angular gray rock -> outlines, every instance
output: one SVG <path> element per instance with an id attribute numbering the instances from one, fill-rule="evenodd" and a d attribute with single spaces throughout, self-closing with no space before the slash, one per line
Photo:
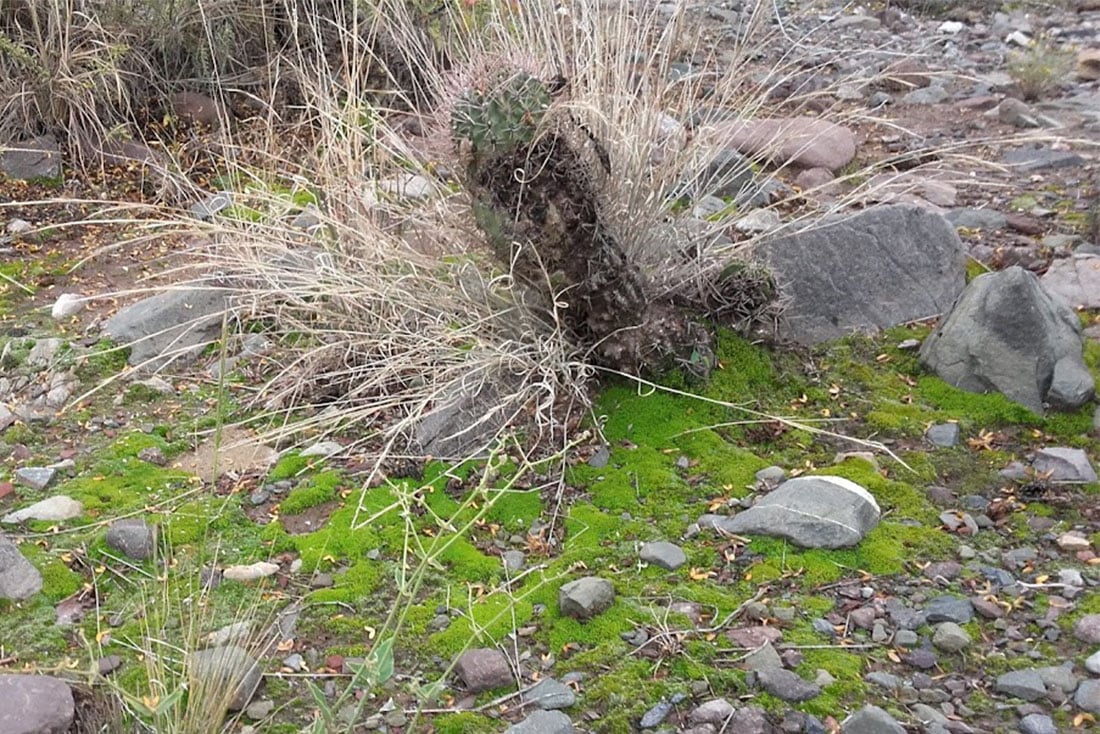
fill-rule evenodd
<path id="1" fill-rule="evenodd" d="M 57 140 L 51 134 L 24 141 L 0 146 L 0 172 L 11 179 L 28 180 L 46 179 L 53 180 L 60 179 L 62 172 L 62 159 L 60 147 Z"/>
<path id="2" fill-rule="evenodd" d="M 415 428 L 414 440 L 423 453 L 437 457 L 450 457 L 467 456 L 477 452 L 503 425 L 505 419 L 500 416 L 511 414 L 509 410 L 495 410 L 502 405 L 506 405 L 505 396 L 511 392 L 509 386 L 515 379 L 498 371 L 484 380 L 476 380 L 471 386 L 459 385 L 445 393 L 433 408 L 420 419 Z"/>
<path id="3" fill-rule="evenodd" d="M 1094 679 L 1089 679 L 1081 682 L 1076 691 L 1073 699 L 1078 708 L 1090 713 L 1100 713 L 1100 680 Z"/>
<path id="4" fill-rule="evenodd" d="M 512 669 L 505 655 L 495 648 L 479 648 L 468 650 L 461 654 L 455 665 L 455 673 L 469 691 L 475 693 L 499 687 L 512 685 L 515 681 Z"/>
<path id="5" fill-rule="evenodd" d="M 986 230 L 999 230 L 1007 226 L 1007 220 L 1005 215 L 995 210 L 982 208 L 960 208 L 949 211 L 945 216 L 948 222 L 957 227 Z"/>
<path id="6" fill-rule="evenodd" d="M 781 657 L 770 642 L 765 642 L 755 649 L 748 653 L 741 662 L 742 666 L 747 669 L 759 673 L 766 670 L 782 669 L 783 665 Z"/>
<path id="7" fill-rule="evenodd" d="M 1047 477 L 1049 481 L 1071 483 L 1090 483 L 1098 481 L 1097 474 L 1091 463 L 1087 454 L 1083 450 L 1065 447 L 1048 447 L 1038 451 L 1032 463 L 1033 470 Z"/>
<path id="8" fill-rule="evenodd" d="M 16 545 L 4 535 L 0 534 L 0 598 L 19 601 L 29 598 L 41 590 L 43 582 L 41 574 L 21 553 Z"/>
<path id="9" fill-rule="evenodd" d="M 1057 734 L 1057 728 L 1052 718 L 1046 714 L 1032 713 L 1025 716 L 1020 720 L 1019 727 L 1021 734 Z"/>
<path id="10" fill-rule="evenodd" d="M 227 703 L 230 711 L 239 711 L 246 707 L 255 693 L 262 679 L 262 671 L 258 663 L 243 649 L 237 646 L 224 646 L 195 651 L 188 656 L 187 663 L 189 674 L 198 681 L 208 691 L 224 691 L 232 696 Z"/>
<path id="11" fill-rule="evenodd" d="M 994 687 L 995 692 L 1000 693 L 1029 701 L 1036 701 L 1045 697 L 1047 693 L 1046 687 L 1039 673 L 1033 669 L 1024 669 L 1006 673 L 997 677 Z"/>
<path id="12" fill-rule="evenodd" d="M 575 690 L 555 679 L 547 677 L 540 680 L 522 695 L 522 700 L 531 703 L 539 708 L 546 710 L 551 710 L 567 708 L 575 704 L 576 699 Z"/>
<path id="13" fill-rule="evenodd" d="M 49 467 L 22 467 L 14 471 L 14 480 L 18 483 L 29 488 L 40 491 L 45 489 L 49 486 L 56 475 L 56 469 Z"/>
<path id="14" fill-rule="evenodd" d="M 706 702 L 698 706 L 690 712 L 688 717 L 689 721 L 695 724 L 710 723 L 721 727 L 734 711 L 734 707 L 724 698 L 718 698 Z"/>
<path id="15" fill-rule="evenodd" d="M 801 547 L 834 549 L 856 545 L 878 524 L 881 512 L 873 496 L 865 488 L 844 478 L 832 476 L 807 476 L 787 480 L 772 492 L 764 496 L 752 507 L 731 518 L 725 518 L 718 524 L 722 530 L 734 534 L 758 534 L 784 538 Z"/>
<path id="16" fill-rule="evenodd" d="M 921 362 L 947 382 L 965 390 L 982 393 L 998 391 L 1038 414 L 1043 414 L 1057 365 L 1065 380 L 1092 379 L 1083 361 L 1080 322 L 1071 308 L 1048 295 L 1034 274 L 1016 265 L 1002 271 L 983 274 L 971 282 L 947 317 L 923 343 L 920 352 Z"/>
<path id="17" fill-rule="evenodd" d="M 874 705 L 867 705 L 850 715 L 841 722 L 841 734 L 905 734 L 905 729 L 888 712 Z"/>
<path id="18" fill-rule="evenodd" d="M 1100 308 L 1100 256 L 1089 254 L 1079 254 L 1067 258 L 1055 259 L 1041 279 L 1044 288 L 1052 295 L 1059 298 L 1074 308 L 1082 307 L 1092 309 Z"/>
<path id="19" fill-rule="evenodd" d="M 178 359 L 191 359 L 221 334 L 223 315 L 227 307 L 227 299 L 224 292 L 211 288 L 184 288 L 166 291 L 137 302 L 120 311 L 108 320 L 104 328 L 105 333 L 116 342 L 131 346 L 129 362 L 132 366 L 145 366 L 156 370 Z"/>
<path id="20" fill-rule="evenodd" d="M 942 622 L 936 628 L 932 640 L 933 645 L 938 649 L 950 652 L 958 652 L 968 648 L 972 641 L 969 634 L 959 624 L 952 622 Z"/>
<path id="21" fill-rule="evenodd" d="M 942 595 L 931 599 L 926 605 L 923 611 L 925 620 L 932 625 L 944 622 L 952 622 L 956 624 L 964 624 L 972 620 L 974 615 L 974 609 L 973 604 L 969 599 L 950 595 Z"/>
<path id="22" fill-rule="evenodd" d="M 44 369 L 50 367 L 54 362 L 65 342 L 59 338 L 51 337 L 36 340 L 31 350 L 27 355 L 26 360 L 26 365 Z"/>
<path id="23" fill-rule="evenodd" d="M 505 730 L 505 734 L 570 734 L 574 733 L 574 728 L 568 716 L 560 711 L 552 710 L 537 710 L 518 723 Z"/>
<path id="24" fill-rule="evenodd" d="M 4 734 L 67 734 L 72 726 L 75 714 L 75 705 L 71 690 L 64 681 L 50 676 L 36 675 L 0 674 L 0 731 Z"/>
<path id="25" fill-rule="evenodd" d="M 122 519 L 112 523 L 107 531 L 105 539 L 107 546 L 135 560 L 144 560 L 152 556 L 156 547 L 156 527 L 140 519 Z"/>
<path id="26" fill-rule="evenodd" d="M 1023 147 L 1007 152 L 1002 158 L 1002 162 L 1011 166 L 1022 173 L 1029 173 L 1037 171 L 1082 166 L 1086 162 L 1083 157 L 1071 151 L 1064 151 L 1035 147 Z"/>
<path id="27" fill-rule="evenodd" d="M 1072 694 L 1078 686 L 1080 681 L 1073 671 L 1073 667 L 1072 663 L 1067 663 L 1063 665 L 1050 666 L 1038 668 L 1035 670 L 1048 688 L 1056 688 L 1067 694 Z"/>
<path id="28" fill-rule="evenodd" d="M 758 679 L 762 687 L 770 694 L 785 701 L 794 703 L 809 700 L 821 694 L 821 688 L 815 684 L 805 680 L 792 671 L 781 668 L 769 668 L 757 672 Z"/>
<path id="29" fill-rule="evenodd" d="M 775 237 L 761 243 L 759 253 L 778 282 L 787 305 L 780 323 L 780 336 L 801 344 L 811 345 L 857 332 L 872 332 L 946 312 L 965 286 L 965 255 L 957 232 L 940 216 L 918 206 L 903 204 L 870 208 L 858 214 L 828 219 L 808 231 Z"/>
<path id="30" fill-rule="evenodd" d="M 945 448 L 957 445 L 960 435 L 960 431 L 958 423 L 942 423 L 929 426 L 925 433 L 925 437 L 932 445 Z"/>
<path id="31" fill-rule="evenodd" d="M 767 712 L 762 708 L 757 706 L 746 706 L 736 710 L 726 726 L 726 731 L 741 734 L 771 734 L 775 731 L 768 720 Z"/>
<path id="32" fill-rule="evenodd" d="M 0 403 L 0 432 L 5 430 L 16 422 L 17 418 L 15 414 L 8 408 L 6 404 Z"/>
<path id="33" fill-rule="evenodd" d="M 642 561 L 670 571 L 676 570 L 685 564 L 687 560 L 685 553 L 678 545 L 665 541 L 644 543 L 639 552 L 639 557 Z"/>
<path id="34" fill-rule="evenodd" d="M 1087 371 L 1080 369 L 1076 362 L 1062 359 L 1055 364 L 1051 383 L 1046 396 L 1046 401 L 1053 409 L 1071 411 L 1083 405 L 1093 398 L 1095 394 L 1095 383 L 1091 374 Z"/>
<path id="35" fill-rule="evenodd" d="M 594 577 L 586 577 L 564 584 L 559 590 L 559 606 L 561 614 L 583 620 L 596 616 L 610 607 L 613 603 L 615 594 L 613 585 L 605 579 Z"/>

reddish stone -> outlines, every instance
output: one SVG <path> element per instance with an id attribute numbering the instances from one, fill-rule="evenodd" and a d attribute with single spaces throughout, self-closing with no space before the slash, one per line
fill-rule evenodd
<path id="1" fill-rule="evenodd" d="M 1005 215 L 1006 222 L 1009 227 L 1019 232 L 1030 235 L 1036 235 L 1042 233 L 1043 227 L 1039 221 L 1032 217 L 1020 214 L 1010 213 Z"/>

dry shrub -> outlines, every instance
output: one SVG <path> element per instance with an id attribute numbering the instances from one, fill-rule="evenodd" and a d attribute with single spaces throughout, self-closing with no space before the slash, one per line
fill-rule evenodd
<path id="1" fill-rule="evenodd" d="M 513 262 L 497 258 L 471 215 L 461 148 L 451 136 L 454 109 L 461 96 L 499 71 L 522 70 L 556 89 L 546 128 L 565 132 L 593 170 L 603 170 L 596 204 L 602 220 L 642 274 L 651 297 L 736 325 L 767 315 L 774 285 L 751 258 L 752 238 L 727 238 L 728 218 L 702 222 L 682 215 L 692 202 L 728 187 L 746 171 L 709 165 L 723 152 L 696 131 L 717 120 L 813 110 L 832 119 L 828 89 L 806 82 L 805 48 L 793 43 L 785 22 L 772 16 L 773 3 L 756 2 L 737 41 L 720 53 L 679 5 L 671 15 L 624 0 L 608 2 L 448 5 L 428 17 L 401 0 L 386 0 L 370 7 L 333 0 L 325 14 L 303 15 L 276 67 L 302 93 L 296 110 L 301 128 L 274 127 L 259 147 L 240 144 L 234 178 L 239 202 L 210 225 L 210 244 L 200 255 L 206 279 L 233 291 L 241 320 L 263 328 L 282 347 L 266 359 L 256 403 L 272 437 L 296 442 L 340 434 L 379 468 L 393 456 L 433 454 L 461 458 L 483 452 L 506 434 L 519 432 L 529 444 L 563 445 L 564 436 L 587 407 L 593 367 L 588 345 L 563 322 L 561 305 L 569 294 L 547 273 L 548 297 L 520 283 Z M 411 118 L 423 134 L 409 133 Z M 798 216 L 788 226 L 807 226 Z"/>

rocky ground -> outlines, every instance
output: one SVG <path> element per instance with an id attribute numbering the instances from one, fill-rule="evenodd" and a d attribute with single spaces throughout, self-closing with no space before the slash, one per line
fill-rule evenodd
<path id="1" fill-rule="evenodd" d="M 20 204 L 54 196 L 50 185 L 18 182 L 11 158 L 0 192 L 7 235 L 0 242 L 0 340 L 0 732 L 131 730 L 134 717 L 160 732 L 181 717 L 173 693 L 186 679 L 193 695 L 230 669 L 239 684 L 226 687 L 232 731 L 293 732 L 320 720 L 327 730 L 474 732 L 1063 732 L 1092 729 L 1100 712 L 1100 412 L 1086 393 L 1100 374 L 1100 233 L 1096 219 L 1100 125 L 1100 6 L 1080 1 L 1053 5 L 893 3 L 868 10 L 820 3 L 785 16 L 782 31 L 805 40 L 795 52 L 820 64 L 773 90 L 773 97 L 822 89 L 818 107 L 847 113 L 779 156 L 793 163 L 760 189 L 781 202 L 731 222 L 731 238 L 776 227 L 807 203 L 865 207 L 843 236 L 793 234 L 797 257 L 772 244 L 764 257 L 790 281 L 831 286 L 792 290 L 780 347 L 722 334 L 721 368 L 699 393 L 710 402 L 609 382 L 596 402 L 603 435 L 571 450 L 563 483 L 544 465 L 504 475 L 511 492 L 482 492 L 483 467 L 426 462 L 378 487 L 339 443 L 259 447 L 229 422 L 246 415 L 249 390 L 281 355 L 258 333 L 223 338 L 218 294 L 179 292 L 118 313 L 141 296 L 107 297 L 177 262 L 187 242 L 109 247 L 124 233 L 104 226 L 41 232 L 42 227 L 82 217 L 80 206 Z M 983 384 L 1010 396 L 964 393 L 938 378 L 961 361 L 949 345 L 989 330 L 1014 348 L 987 353 Z M 155 338 L 127 352 L 112 347 L 206 314 L 194 343 L 222 342 L 156 374 L 126 366 L 155 360 L 167 345 Z M 700 34 L 718 47 L 737 38 L 745 16 L 737 3 L 697 7 Z M 66 183 L 72 195 L 138 197 L 132 180 L 82 178 Z M 724 128 L 725 145 L 746 155 L 770 144 L 749 130 Z M 744 422 L 740 404 L 789 421 Z M 723 210 L 728 200 L 692 202 L 700 216 Z M 951 311 L 934 337 L 928 315 Z M 900 263 L 881 264 L 885 250 L 907 253 Z M 837 336 L 887 326 L 874 336 Z"/>

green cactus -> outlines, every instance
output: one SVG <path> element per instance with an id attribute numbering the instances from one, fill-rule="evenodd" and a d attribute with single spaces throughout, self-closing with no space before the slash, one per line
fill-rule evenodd
<path id="1" fill-rule="evenodd" d="M 475 220 L 496 258 L 509 268 L 514 278 L 560 310 L 555 316 L 578 340 L 591 347 L 591 360 L 625 372 L 658 374 L 670 368 L 682 368 L 692 374 L 705 375 L 714 364 L 711 333 L 672 303 L 653 302 L 646 289 L 647 278 L 630 259 L 602 214 L 600 178 L 610 167 L 605 161 L 597 167 L 584 151 L 584 142 L 592 135 L 580 136 L 579 123 L 564 115 L 552 125 L 545 124 L 552 96 L 546 84 L 526 73 L 515 69 L 499 72 L 491 83 L 468 91 L 456 101 L 450 122 L 452 137 L 464 161 L 465 180 Z"/>
<path id="2" fill-rule="evenodd" d="M 456 139 L 469 141 L 476 155 L 489 152 L 496 154 L 506 153 L 531 144 L 550 103 L 550 94 L 545 84 L 525 72 L 502 73 L 485 91 L 474 89 L 466 93 L 456 106 L 452 118 L 452 133 Z"/>

